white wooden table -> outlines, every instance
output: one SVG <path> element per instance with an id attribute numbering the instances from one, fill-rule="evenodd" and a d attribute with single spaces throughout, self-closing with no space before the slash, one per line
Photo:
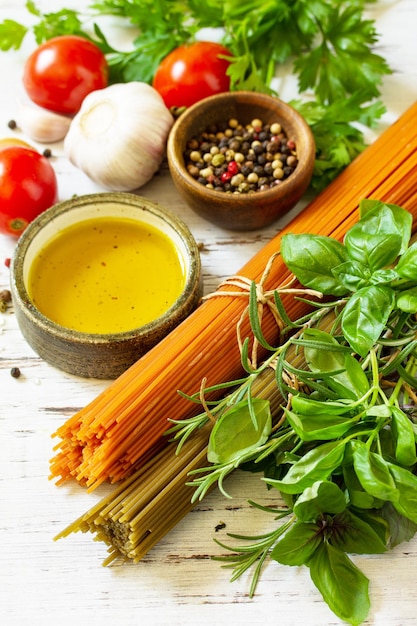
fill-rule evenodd
<path id="1" fill-rule="evenodd" d="M 230 572 L 209 558 L 220 551 L 212 537 L 225 541 L 227 532 L 254 534 L 266 531 L 266 514 L 249 508 L 248 498 L 267 504 L 271 497 L 256 476 L 236 472 L 227 482 L 234 499 L 228 501 L 214 491 L 169 533 L 138 565 L 124 564 L 101 567 L 107 551 L 103 543 L 94 542 L 91 535 L 76 534 L 54 543 L 52 537 L 90 507 L 108 488 L 89 494 L 71 483 L 59 488 L 48 480 L 52 443 L 50 436 L 61 423 L 105 388 L 107 382 L 78 379 L 47 365 L 31 350 L 20 334 L 12 307 L 0 319 L 0 622 L 3 626 L 98 625 L 151 626 L 209 624 L 316 626 L 340 624 L 321 599 L 306 569 L 285 567 L 269 562 L 253 600 L 248 597 L 249 577 L 229 583 Z M 395 73 L 385 79 L 382 96 L 389 110 L 371 141 L 417 99 L 417 0 L 383 0 L 369 7 L 369 16 L 376 18 L 380 38 L 377 51 L 388 60 Z M 301 204 L 283 220 L 259 232 L 240 233 L 221 230 L 195 216 L 177 197 L 166 169 L 139 193 L 166 205 L 183 217 L 199 242 L 205 243 L 202 257 L 206 293 L 213 290 L 224 277 L 234 273 L 301 208 Z M 354 559 L 371 580 L 372 609 L 366 625 L 409 626 L 417 624 L 416 580 L 417 576 L 417 538 L 386 555 Z M 6 123 L 14 116 L 23 61 L 32 45 L 28 42 L 20 52 L 0 53 L 0 138 L 11 135 Z M 61 200 L 76 194 L 102 191 L 63 158 L 61 145 L 54 145 L 52 163 L 58 174 Z M 27 20 L 24 0 L 0 0 L 0 19 Z M 3 261 L 13 253 L 14 240 L 0 235 L 0 289 L 9 288 L 9 271 Z M 63 6 L 76 8 L 88 4 L 79 0 L 55 1 L 38 1 L 41 8 L 51 11 Z M 19 367 L 22 374 L 18 380 L 10 376 L 11 367 Z M 216 533 L 214 528 L 223 521 L 227 528 Z M 120 29 L 115 29 L 115 38 L 124 36 Z"/>

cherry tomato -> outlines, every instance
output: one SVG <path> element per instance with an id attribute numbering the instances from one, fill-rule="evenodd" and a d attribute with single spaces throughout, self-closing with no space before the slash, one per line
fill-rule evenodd
<path id="1" fill-rule="evenodd" d="M 53 168 L 48 159 L 37 151 L 20 146 L 11 146 L 0 149 L 0 232 L 4 234 L 20 235 L 29 223 L 42 212 L 54 204 L 58 198 L 58 188 L 56 176 Z"/>
<path id="2" fill-rule="evenodd" d="M 230 64 L 227 60 L 219 57 L 219 55 L 231 56 L 230 51 L 220 44 L 211 42 L 198 42 L 188 45 L 181 45 L 165 57 L 157 69 L 153 81 L 153 87 L 159 92 L 168 108 L 175 107 L 187 107 L 204 98 L 219 93 L 229 91 L 230 87 L 230 79 L 226 72 Z"/>
<path id="3" fill-rule="evenodd" d="M 23 82 L 26 91 L 31 100 L 41 107 L 61 113 L 68 114 L 73 114 L 78 111 L 85 96 L 92 91 L 106 87 L 108 83 L 108 65 L 104 54 L 95 44 L 82 37 L 74 35 L 63 35 L 51 39 L 40 45 L 27 59 L 24 67 Z"/>

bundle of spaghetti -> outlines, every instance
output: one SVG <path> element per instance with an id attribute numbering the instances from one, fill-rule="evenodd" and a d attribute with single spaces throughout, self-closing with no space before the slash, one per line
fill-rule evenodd
<path id="1" fill-rule="evenodd" d="M 120 482 L 112 492 L 56 536 L 56 540 L 78 531 L 94 533 L 96 539 L 105 542 L 109 547 L 109 555 L 104 564 L 108 564 L 120 556 L 138 561 L 192 508 L 190 490 L 186 485 L 188 473 L 203 463 L 206 451 L 208 433 L 203 428 L 195 437 L 185 443 L 180 457 L 175 454 L 176 444 L 170 443 L 144 464 L 128 478 Z"/>
<path id="2" fill-rule="evenodd" d="M 91 490 L 105 481 L 116 482 L 126 477 L 143 463 L 153 446 L 157 444 L 166 429 L 168 419 L 183 419 L 193 414 L 194 406 L 177 393 L 179 389 L 190 395 L 198 390 L 204 375 L 211 386 L 243 375 L 240 353 L 235 339 L 237 324 L 247 303 L 245 298 L 237 298 L 231 297 L 210 298 L 155 347 L 141 358 L 91 402 L 66 421 L 53 435 L 61 440 L 55 447 L 56 454 L 51 461 L 51 478 L 57 479 L 58 484 L 72 477 Z M 417 103 L 411 107 L 352 163 L 296 217 L 242 267 L 238 273 L 258 283 L 270 258 L 278 251 L 282 235 L 287 232 L 321 234 L 341 239 L 357 219 L 359 202 L 365 197 L 402 205 L 416 216 L 417 209 Z M 277 256 L 265 284 L 265 289 L 273 289 L 290 275 L 281 258 Z M 277 328 L 272 315 L 266 315 L 263 324 L 264 334 L 271 343 L 278 342 Z M 295 318 L 298 305 L 296 300 L 282 298 L 290 316 Z M 248 326 L 244 331 L 249 335 L 250 330 Z"/>
<path id="3" fill-rule="evenodd" d="M 176 441 L 171 442 L 131 476 L 123 480 L 106 496 L 57 535 L 55 541 L 76 532 L 90 532 L 95 536 L 95 540 L 104 542 L 108 547 L 108 556 L 102 564 L 108 565 L 120 557 L 137 563 L 176 525 L 191 511 L 194 505 L 191 489 L 188 482 L 190 473 L 206 465 L 208 440 L 213 423 L 208 422 L 183 443 L 179 455 Z M 268 400 L 274 424 L 281 418 L 283 398 L 277 384 L 274 369 L 270 366 L 259 373 L 251 385 L 251 396 Z M 292 344 L 286 352 L 286 359 L 294 368 L 301 369 L 306 367 L 303 352 Z M 335 323 L 334 312 L 328 312 L 319 320 L 318 327 L 329 332 Z M 303 312 L 310 309 L 306 303 L 303 307 Z"/>
<path id="4" fill-rule="evenodd" d="M 112 491 L 84 514 L 59 533 L 54 539 L 57 540 L 79 531 L 95 535 L 95 540 L 104 542 L 108 547 L 108 556 L 102 564 L 109 565 L 119 557 L 138 562 L 193 508 L 192 490 L 188 484 L 189 474 L 205 465 L 207 461 L 207 443 L 212 424 L 208 423 L 200 429 L 181 446 L 181 454 L 177 454 L 177 443 L 171 442 L 162 450 L 129 477 L 120 482 Z M 280 408 L 282 397 L 276 384 L 274 371 L 268 368 L 254 382 L 252 392 L 255 397 L 269 399 L 272 414 L 276 416 L 281 413 Z M 295 366 L 301 366 L 301 357 L 297 357 L 294 351 Z"/>

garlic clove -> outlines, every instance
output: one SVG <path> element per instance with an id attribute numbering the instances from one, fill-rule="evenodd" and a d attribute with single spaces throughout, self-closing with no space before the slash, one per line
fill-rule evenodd
<path id="1" fill-rule="evenodd" d="M 64 142 L 64 152 L 68 159 L 91 178 L 95 182 L 107 189 L 115 191 L 131 191 L 140 187 L 150 180 L 159 168 L 165 154 L 167 137 L 174 122 L 174 118 L 155 89 L 146 83 L 135 82 L 115 84 L 87 95 L 79 111 L 73 119 Z"/>
<path id="2" fill-rule="evenodd" d="M 31 139 L 40 143 L 54 143 L 63 140 L 68 131 L 72 118 L 43 108 L 33 103 L 23 92 L 18 98 L 18 108 L 17 123 L 20 129 Z"/>

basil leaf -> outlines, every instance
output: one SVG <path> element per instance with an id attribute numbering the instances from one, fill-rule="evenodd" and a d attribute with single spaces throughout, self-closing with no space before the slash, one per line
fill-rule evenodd
<path id="1" fill-rule="evenodd" d="M 392 408 L 392 429 L 395 441 L 395 456 L 398 462 L 402 465 L 409 466 L 413 465 L 417 462 L 416 447 L 413 428 L 410 420 L 402 410 L 394 406 Z"/>
<path id="2" fill-rule="evenodd" d="M 398 512 L 393 506 L 393 504 L 386 502 L 381 510 L 381 513 L 388 524 L 390 531 L 390 547 L 392 548 L 404 542 L 412 539 L 417 532 L 417 523 L 412 521 Z"/>
<path id="3" fill-rule="evenodd" d="M 373 272 L 370 278 L 370 283 L 377 285 L 378 284 L 390 284 L 394 280 L 398 279 L 398 273 L 393 269 L 380 269 Z"/>
<path id="4" fill-rule="evenodd" d="M 270 554 L 272 559 L 284 565 L 299 566 L 307 563 L 321 542 L 318 526 L 313 523 L 307 524 L 300 522 L 295 522 L 291 528 L 279 539 Z"/>
<path id="5" fill-rule="evenodd" d="M 333 514 L 340 513 L 345 510 L 347 504 L 345 495 L 341 489 L 334 483 L 330 481 L 317 481 L 310 487 L 305 489 L 296 501 L 293 507 L 293 512 L 297 515 L 298 519 L 304 522 L 310 522 L 315 521 L 320 514 L 325 513 Z"/>
<path id="6" fill-rule="evenodd" d="M 324 541 L 314 553 L 309 563 L 311 579 L 332 611 L 343 620 L 354 626 L 361 624 L 365 619 L 369 611 L 370 605 L 369 592 L 368 594 L 369 581 L 365 575 L 354 565 L 344 552 Z"/>
<path id="7" fill-rule="evenodd" d="M 389 468 L 395 482 L 396 487 L 399 493 L 399 497 L 395 502 L 393 499 L 392 504 L 399 513 L 413 522 L 417 524 L 417 476 L 404 468 L 399 467 L 392 463 L 389 463 Z"/>
<path id="8" fill-rule="evenodd" d="M 353 452 L 353 465 L 359 481 L 364 489 L 372 496 L 385 500 L 395 501 L 399 499 L 399 493 L 390 471 L 388 463 L 379 455 L 370 451 L 366 444 L 357 440 L 353 440 L 350 442 Z"/>
<path id="9" fill-rule="evenodd" d="M 365 410 L 365 414 L 370 417 L 390 417 L 391 415 L 391 408 L 388 406 L 384 404 L 375 404 L 377 405 L 372 405 Z"/>
<path id="10" fill-rule="evenodd" d="M 285 414 L 288 421 L 298 436 L 304 441 L 328 440 L 338 438 L 347 432 L 357 421 L 350 417 L 322 413 L 318 415 L 311 415 L 300 414 L 284 408 Z"/>
<path id="11" fill-rule="evenodd" d="M 379 270 L 393 263 L 399 255 L 401 248 L 402 240 L 400 235 L 396 234 L 376 234 L 370 235 L 368 234 L 367 239 L 357 242 L 360 248 L 362 243 L 362 259 L 356 259 L 365 262 L 365 259 L 372 271 Z M 348 253 L 352 253 L 350 249 Z"/>
<path id="12" fill-rule="evenodd" d="M 396 266 L 396 270 L 399 275 L 403 278 L 413 281 L 417 281 L 417 241 L 409 247 L 401 257 L 398 262 Z"/>
<path id="13" fill-rule="evenodd" d="M 337 383 L 343 383 L 344 388 L 350 390 L 352 393 L 353 399 L 359 399 L 369 391 L 370 386 L 369 381 L 358 360 L 354 358 L 350 353 L 345 355 L 344 363 L 345 373 L 335 376 L 335 379 L 332 384 L 335 391 Z"/>
<path id="14" fill-rule="evenodd" d="M 340 466 L 343 460 L 345 450 L 346 442 L 342 440 L 338 441 L 327 442 L 315 447 L 309 451 L 291 466 L 284 478 L 280 480 L 272 479 L 264 479 L 266 483 L 277 488 L 284 493 L 295 494 L 302 492 L 318 480 L 326 480 L 336 468 Z"/>
<path id="15" fill-rule="evenodd" d="M 372 509 L 377 508 L 383 504 L 383 501 L 376 498 L 363 489 L 354 469 L 353 464 L 348 464 L 344 463 L 343 468 L 343 475 L 350 502 L 354 506 L 360 509 Z"/>
<path id="16" fill-rule="evenodd" d="M 352 410 L 350 402 L 336 401 L 321 401 L 315 400 L 309 397 L 305 397 L 300 395 L 296 395 L 291 399 L 292 407 L 295 412 L 303 414 L 307 416 L 328 415 L 344 415 Z"/>
<path id="17" fill-rule="evenodd" d="M 378 209 L 381 205 L 385 204 L 380 200 L 368 198 L 363 198 L 360 202 L 359 207 L 360 219 L 362 219 L 366 214 L 375 209 Z"/>
<path id="18" fill-rule="evenodd" d="M 417 313 L 417 287 L 414 287 L 403 291 L 399 293 L 397 297 L 396 304 L 397 308 L 407 313 Z"/>
<path id="19" fill-rule="evenodd" d="M 326 380 L 329 387 L 338 393 L 340 397 L 356 400 L 362 397 L 369 389 L 369 382 L 359 363 L 353 356 L 348 353 L 339 351 L 324 350 L 319 347 L 314 347 L 306 345 L 304 349 L 306 361 L 312 372 L 318 372 L 323 373 L 336 370 L 344 370 L 341 372 L 333 375 Z M 338 341 L 327 332 L 316 329 L 305 329 L 302 336 L 307 340 L 311 339 L 340 348 Z"/>
<path id="20" fill-rule="evenodd" d="M 387 543 L 381 540 L 381 538 L 371 525 L 355 515 L 351 510 L 346 510 L 335 517 L 333 521 L 333 527 L 336 531 L 331 534 L 331 544 L 348 553 L 359 554 L 375 554 L 384 553 L 387 549 Z"/>
<path id="21" fill-rule="evenodd" d="M 317 290 L 325 294 L 338 295 L 345 295 L 347 290 L 332 273 L 334 267 L 349 260 L 345 247 L 335 239 L 325 236 L 305 234 L 285 234 L 281 240 L 281 254 L 286 265 L 294 274 L 303 286 Z"/>
<path id="22" fill-rule="evenodd" d="M 360 203 L 360 214 L 361 218 L 371 212 L 378 212 L 383 207 L 388 208 L 391 212 L 394 221 L 396 225 L 397 232 L 401 234 L 402 238 L 402 244 L 400 254 L 403 254 L 407 249 L 411 235 L 413 218 L 410 212 L 397 205 L 389 203 L 385 203 L 379 200 L 369 199 L 362 199 Z"/>
<path id="23" fill-rule="evenodd" d="M 362 288 L 351 296 L 346 305 L 343 311 L 341 324 L 343 334 L 355 352 L 364 358 L 367 355 L 372 347 L 379 338 L 384 329 L 395 302 L 395 296 L 393 290 L 388 287 L 379 285 L 373 285 L 373 286 Z"/>
<path id="24" fill-rule="evenodd" d="M 392 507 L 390 503 L 384 502 L 378 509 L 371 511 L 367 511 L 356 509 L 352 512 L 357 517 L 369 525 L 378 536 L 380 540 L 387 548 L 391 546 L 392 535 L 389 523 L 384 515 L 383 516 L 382 508 L 388 506 Z M 394 512 L 395 509 L 391 508 Z"/>
<path id="25" fill-rule="evenodd" d="M 344 243 L 351 259 L 367 265 L 373 271 L 384 267 L 394 262 L 400 253 L 403 241 L 402 235 L 398 228 L 392 212 L 386 205 L 383 205 L 376 210 L 370 211 L 348 230 L 344 239 Z"/>
<path id="26" fill-rule="evenodd" d="M 369 267 L 366 265 L 357 261 L 348 261 L 333 268 L 332 273 L 338 280 L 342 284 L 350 291 L 355 291 L 369 284 L 372 273 Z"/>
<path id="27" fill-rule="evenodd" d="M 218 419 L 211 432 L 208 445 L 207 457 L 210 463 L 220 464 L 231 463 L 240 456 L 261 445 L 267 440 L 272 428 L 272 422 L 269 401 L 255 398 L 251 400 L 252 408 L 247 400 L 240 401 Z M 256 427 L 253 421 L 252 409 L 256 417 Z"/>

